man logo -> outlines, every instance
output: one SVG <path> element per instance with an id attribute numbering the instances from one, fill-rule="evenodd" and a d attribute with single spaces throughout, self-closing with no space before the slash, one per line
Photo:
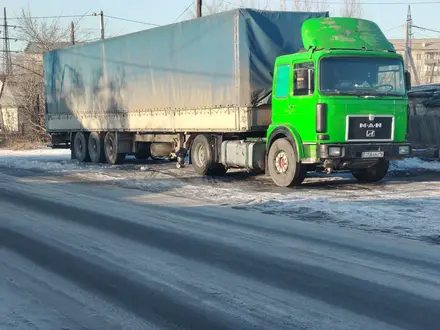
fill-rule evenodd
<path id="1" fill-rule="evenodd" d="M 371 137 L 375 137 L 375 131 L 373 130 L 367 130 L 366 133 L 366 137 L 373 138 Z"/>

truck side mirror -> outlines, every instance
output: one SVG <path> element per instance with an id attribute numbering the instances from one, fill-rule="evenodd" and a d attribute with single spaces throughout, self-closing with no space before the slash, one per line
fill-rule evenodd
<path id="1" fill-rule="evenodd" d="M 411 88 L 411 75 L 409 71 L 405 71 L 405 87 L 408 92 Z"/>

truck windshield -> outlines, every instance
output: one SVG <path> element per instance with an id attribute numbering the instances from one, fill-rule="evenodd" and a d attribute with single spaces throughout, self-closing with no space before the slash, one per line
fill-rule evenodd
<path id="1" fill-rule="evenodd" d="M 320 92 L 326 95 L 352 95 L 365 96 L 369 95 L 376 96 L 383 96 L 387 95 L 394 96 L 402 96 L 405 94 L 404 71 L 402 63 L 399 59 L 370 57 L 329 57 L 321 60 L 320 69 Z"/>

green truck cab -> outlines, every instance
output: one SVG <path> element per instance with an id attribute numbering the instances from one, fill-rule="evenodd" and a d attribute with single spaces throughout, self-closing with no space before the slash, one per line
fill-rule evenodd
<path id="1" fill-rule="evenodd" d="M 362 182 L 373 182 L 381 180 L 387 173 L 390 160 L 403 158 L 411 153 L 411 146 L 406 142 L 408 122 L 408 101 L 407 92 L 410 88 L 410 74 L 404 70 L 403 58 L 398 54 L 377 25 L 369 20 L 349 18 L 313 18 L 304 22 L 302 26 L 303 52 L 278 57 L 275 63 L 273 78 L 272 107 L 272 122 L 267 131 L 266 146 L 267 150 L 266 167 L 273 181 L 280 186 L 301 185 L 307 172 L 321 165 L 329 172 L 333 170 L 350 170 L 355 178 Z"/>

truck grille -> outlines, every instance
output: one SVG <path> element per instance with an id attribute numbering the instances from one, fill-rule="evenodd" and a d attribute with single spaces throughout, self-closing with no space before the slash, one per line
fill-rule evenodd
<path id="1" fill-rule="evenodd" d="M 394 116 L 347 116 L 347 128 L 346 141 L 389 141 L 393 140 L 394 120 Z"/>

